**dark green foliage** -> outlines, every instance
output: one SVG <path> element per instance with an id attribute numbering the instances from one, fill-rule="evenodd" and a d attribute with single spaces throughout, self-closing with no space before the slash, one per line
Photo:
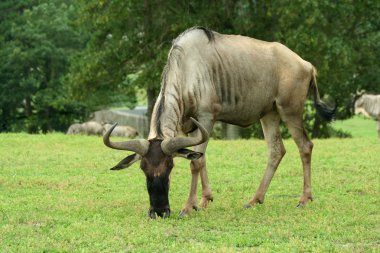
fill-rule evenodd
<path id="1" fill-rule="evenodd" d="M 2 46 L 0 52 L 1 57 L 0 72 L 0 81 L 1 85 L 0 96 L 1 109 L 0 113 L 1 121 L 0 131 L 12 131 L 45 132 L 55 130 L 64 130 L 75 119 L 83 118 L 86 110 L 81 104 L 70 97 L 70 87 L 64 84 L 64 77 L 68 70 L 70 59 L 82 46 L 80 30 L 72 28 L 75 16 L 75 8 L 64 1 L 53 1 L 37 4 L 33 1 L 23 4 L 16 4 L 17 8 L 11 6 L 15 1 L 7 1 L 2 4 L 2 13 L 12 13 L 0 24 L 5 34 L 1 42 Z"/>
<path id="2" fill-rule="evenodd" d="M 338 104 L 336 118 L 345 118 L 350 116 L 345 108 L 350 99 L 350 94 L 363 87 L 374 92 L 380 92 L 379 87 L 374 84 L 379 84 L 378 65 L 375 59 L 379 59 L 379 22 L 377 17 L 380 7 L 378 1 L 355 2 L 351 1 L 338 2 L 309 0 L 303 1 L 238 1 L 234 0 L 214 1 L 165 1 L 159 3 L 155 1 L 114 1 L 106 4 L 93 0 L 83 5 L 82 21 L 95 31 L 85 53 L 87 57 L 102 58 L 88 63 L 88 59 L 77 66 L 90 63 L 90 68 L 79 70 L 73 69 L 79 82 L 77 88 L 121 91 L 125 96 L 125 101 L 136 101 L 124 89 L 134 92 L 136 86 L 145 88 L 156 96 L 160 83 L 160 74 L 165 63 L 171 40 L 187 28 L 197 25 L 205 26 L 222 33 L 241 34 L 269 41 L 280 41 L 317 67 L 319 75 L 320 90 L 322 94 L 329 94 L 333 104 Z M 309 114 L 305 115 L 307 127 L 313 137 L 326 137 L 330 135 L 327 125 L 316 116 L 315 112 L 306 108 Z M 129 73 L 137 73 L 137 78 L 126 86 L 122 86 Z M 259 136 L 256 125 L 250 129 Z M 86 74 L 80 74 L 82 71 L 90 71 Z"/>
<path id="3" fill-rule="evenodd" d="M 323 97 L 328 97 L 331 105 L 337 104 L 337 119 L 349 118 L 351 114 L 347 109 L 353 92 L 363 89 L 375 93 L 380 93 L 379 59 L 380 55 L 380 18 L 380 2 L 372 0 L 366 1 L 291 0 L 255 1 L 232 0 L 212 1 L 155 1 L 151 0 L 137 1 L 99 1 L 95 0 L 83 1 L 58 0 L 50 1 L 20 1 L 9 0 L 0 2 L 0 66 L 0 103 L 1 131 L 12 130 L 14 122 L 22 122 L 33 114 L 36 118 L 35 122 L 49 121 L 46 117 L 62 110 L 72 115 L 71 110 L 62 109 L 72 107 L 73 100 L 90 111 L 100 108 L 114 106 L 125 106 L 132 107 L 137 104 L 136 89 L 146 89 L 149 112 L 160 88 L 160 78 L 172 40 L 187 28 L 198 25 L 204 26 L 222 33 L 241 34 L 269 41 L 280 41 L 317 68 L 319 89 Z M 326 137 L 330 135 L 327 125 L 316 116 L 315 111 L 306 108 L 306 127 L 313 137 Z M 62 128 L 47 122 L 48 127 L 37 126 L 38 130 Z M 56 100 L 67 105 L 63 106 L 51 106 Z M 258 133 L 258 126 L 253 126 L 251 130 Z"/>

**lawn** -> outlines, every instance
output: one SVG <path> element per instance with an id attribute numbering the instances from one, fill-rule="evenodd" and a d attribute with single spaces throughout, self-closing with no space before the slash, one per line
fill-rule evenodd
<path id="1" fill-rule="evenodd" d="M 378 139 L 368 137 L 344 139 L 313 140 L 315 146 L 313 155 L 312 174 L 314 201 L 304 208 L 295 208 L 303 185 L 301 164 L 296 147 L 292 140 L 285 140 L 287 152 L 269 188 L 264 205 L 251 209 L 242 208 L 254 193 L 263 175 L 267 154 L 265 142 L 260 140 L 210 141 L 208 152 L 209 179 L 214 193 L 214 201 L 206 211 L 194 212 L 183 220 L 176 217 L 187 198 L 190 181 L 189 162 L 176 158 L 176 166 L 172 172 L 170 196 L 172 215 L 169 219 L 150 220 L 146 216 L 149 205 L 144 176 L 137 164 L 121 172 L 107 170 L 125 156 L 127 152 L 112 150 L 104 147 L 100 137 L 66 136 L 62 134 L 35 135 L 19 134 L 0 134 L 0 252 L 250 252 L 254 251 L 267 252 L 380 252 L 380 207 L 379 189 L 380 143 Z"/>
<path id="2" fill-rule="evenodd" d="M 377 136 L 377 122 L 371 118 L 369 118 L 362 116 L 356 116 L 347 120 L 341 121 L 343 120 L 338 120 L 332 123 L 332 126 L 336 129 L 340 129 L 351 134 L 353 138 L 354 137 L 363 137 L 376 138 Z"/>

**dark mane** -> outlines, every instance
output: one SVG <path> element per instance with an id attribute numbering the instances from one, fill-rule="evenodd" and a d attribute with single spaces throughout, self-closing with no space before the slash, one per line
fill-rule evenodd
<path id="1" fill-rule="evenodd" d="M 161 128 L 161 122 L 160 118 L 162 114 L 164 109 L 164 104 L 165 98 L 166 97 L 162 96 L 160 101 L 157 101 L 159 104 L 157 108 L 156 117 L 157 122 L 156 123 L 156 129 L 157 137 L 159 138 L 163 138 L 163 134 Z"/>
<path id="2" fill-rule="evenodd" d="M 213 31 L 209 29 L 202 26 L 195 26 L 186 30 L 182 33 L 173 41 L 173 45 L 175 45 L 176 41 L 178 41 L 182 36 L 191 31 L 196 30 L 202 30 L 205 34 L 210 42 L 214 42 L 215 40 L 215 36 Z"/>
<path id="3" fill-rule="evenodd" d="M 209 42 L 213 42 L 215 41 L 215 37 L 213 31 L 207 28 L 200 26 L 196 26 L 194 27 L 193 27 L 185 31 L 185 34 L 188 30 L 189 31 L 197 29 L 201 30 L 205 33 L 208 38 Z"/>

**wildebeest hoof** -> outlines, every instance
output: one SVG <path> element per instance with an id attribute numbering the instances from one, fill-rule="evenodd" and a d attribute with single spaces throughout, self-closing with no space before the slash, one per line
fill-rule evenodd
<path id="1" fill-rule="evenodd" d="M 147 216 L 152 219 L 156 219 L 157 215 L 158 216 L 162 218 L 166 218 L 170 217 L 171 212 L 170 209 L 166 209 L 165 211 L 161 212 L 157 212 L 152 209 L 150 209 Z"/>
<path id="2" fill-rule="evenodd" d="M 193 209 L 196 211 L 202 211 L 203 209 L 204 208 L 200 208 L 197 206 L 193 206 Z"/>
<path id="3" fill-rule="evenodd" d="M 154 210 L 149 210 L 147 216 L 152 219 L 156 219 L 156 212 L 155 214 Z"/>
<path id="4" fill-rule="evenodd" d="M 297 203 L 299 204 L 295 207 L 298 208 L 303 208 L 306 206 L 302 203 Z"/>
<path id="5" fill-rule="evenodd" d="M 248 209 L 254 207 L 249 203 L 248 203 L 244 205 L 244 208 Z"/>
<path id="6" fill-rule="evenodd" d="M 170 213 L 171 213 L 170 209 L 166 210 L 162 215 L 162 218 L 169 218 L 170 217 Z"/>
<path id="7" fill-rule="evenodd" d="M 297 206 L 295 207 L 300 208 L 304 208 L 310 199 L 310 201 L 313 201 L 313 198 L 311 194 L 305 194 L 302 196 L 301 197 Z"/>
<path id="8" fill-rule="evenodd" d="M 248 203 L 244 205 L 244 208 L 248 209 L 251 208 L 258 207 L 259 203 L 260 205 L 263 204 L 263 201 L 259 201 L 259 200 L 257 201 L 251 201 Z"/>
<path id="9" fill-rule="evenodd" d="M 182 218 L 181 219 L 185 217 L 186 215 L 187 217 L 187 213 L 183 211 L 182 210 L 178 216 L 178 218 Z"/>
<path id="10" fill-rule="evenodd" d="M 210 197 L 202 197 L 201 201 L 200 201 L 199 205 L 201 209 L 206 209 L 208 206 L 209 202 L 213 202 L 213 198 L 212 196 Z"/>

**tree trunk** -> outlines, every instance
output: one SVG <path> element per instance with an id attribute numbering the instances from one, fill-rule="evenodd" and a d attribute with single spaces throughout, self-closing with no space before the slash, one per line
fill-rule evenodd
<path id="1" fill-rule="evenodd" d="M 25 99 L 25 115 L 27 118 L 31 116 L 32 114 L 32 102 L 30 97 L 28 95 Z"/>
<path id="2" fill-rule="evenodd" d="M 33 110 L 32 104 L 32 100 L 30 96 L 26 96 L 24 100 L 24 105 L 26 121 L 24 122 L 28 122 L 27 127 L 27 132 L 31 134 L 37 132 L 37 127 L 34 125 L 36 124 L 31 124 L 30 117 L 32 116 Z"/>
<path id="3" fill-rule="evenodd" d="M 234 30 L 233 23 L 234 16 L 234 12 L 237 1 L 235 0 L 227 0 L 225 4 L 226 4 L 225 9 L 225 17 L 222 19 L 224 20 L 223 23 L 224 28 L 226 31 L 230 30 Z"/>
<path id="4" fill-rule="evenodd" d="M 145 10 L 144 21 L 144 30 L 146 39 L 149 40 L 149 39 L 151 35 L 151 31 L 150 33 L 152 26 L 152 13 L 151 4 L 149 0 L 145 0 L 144 3 Z"/>

